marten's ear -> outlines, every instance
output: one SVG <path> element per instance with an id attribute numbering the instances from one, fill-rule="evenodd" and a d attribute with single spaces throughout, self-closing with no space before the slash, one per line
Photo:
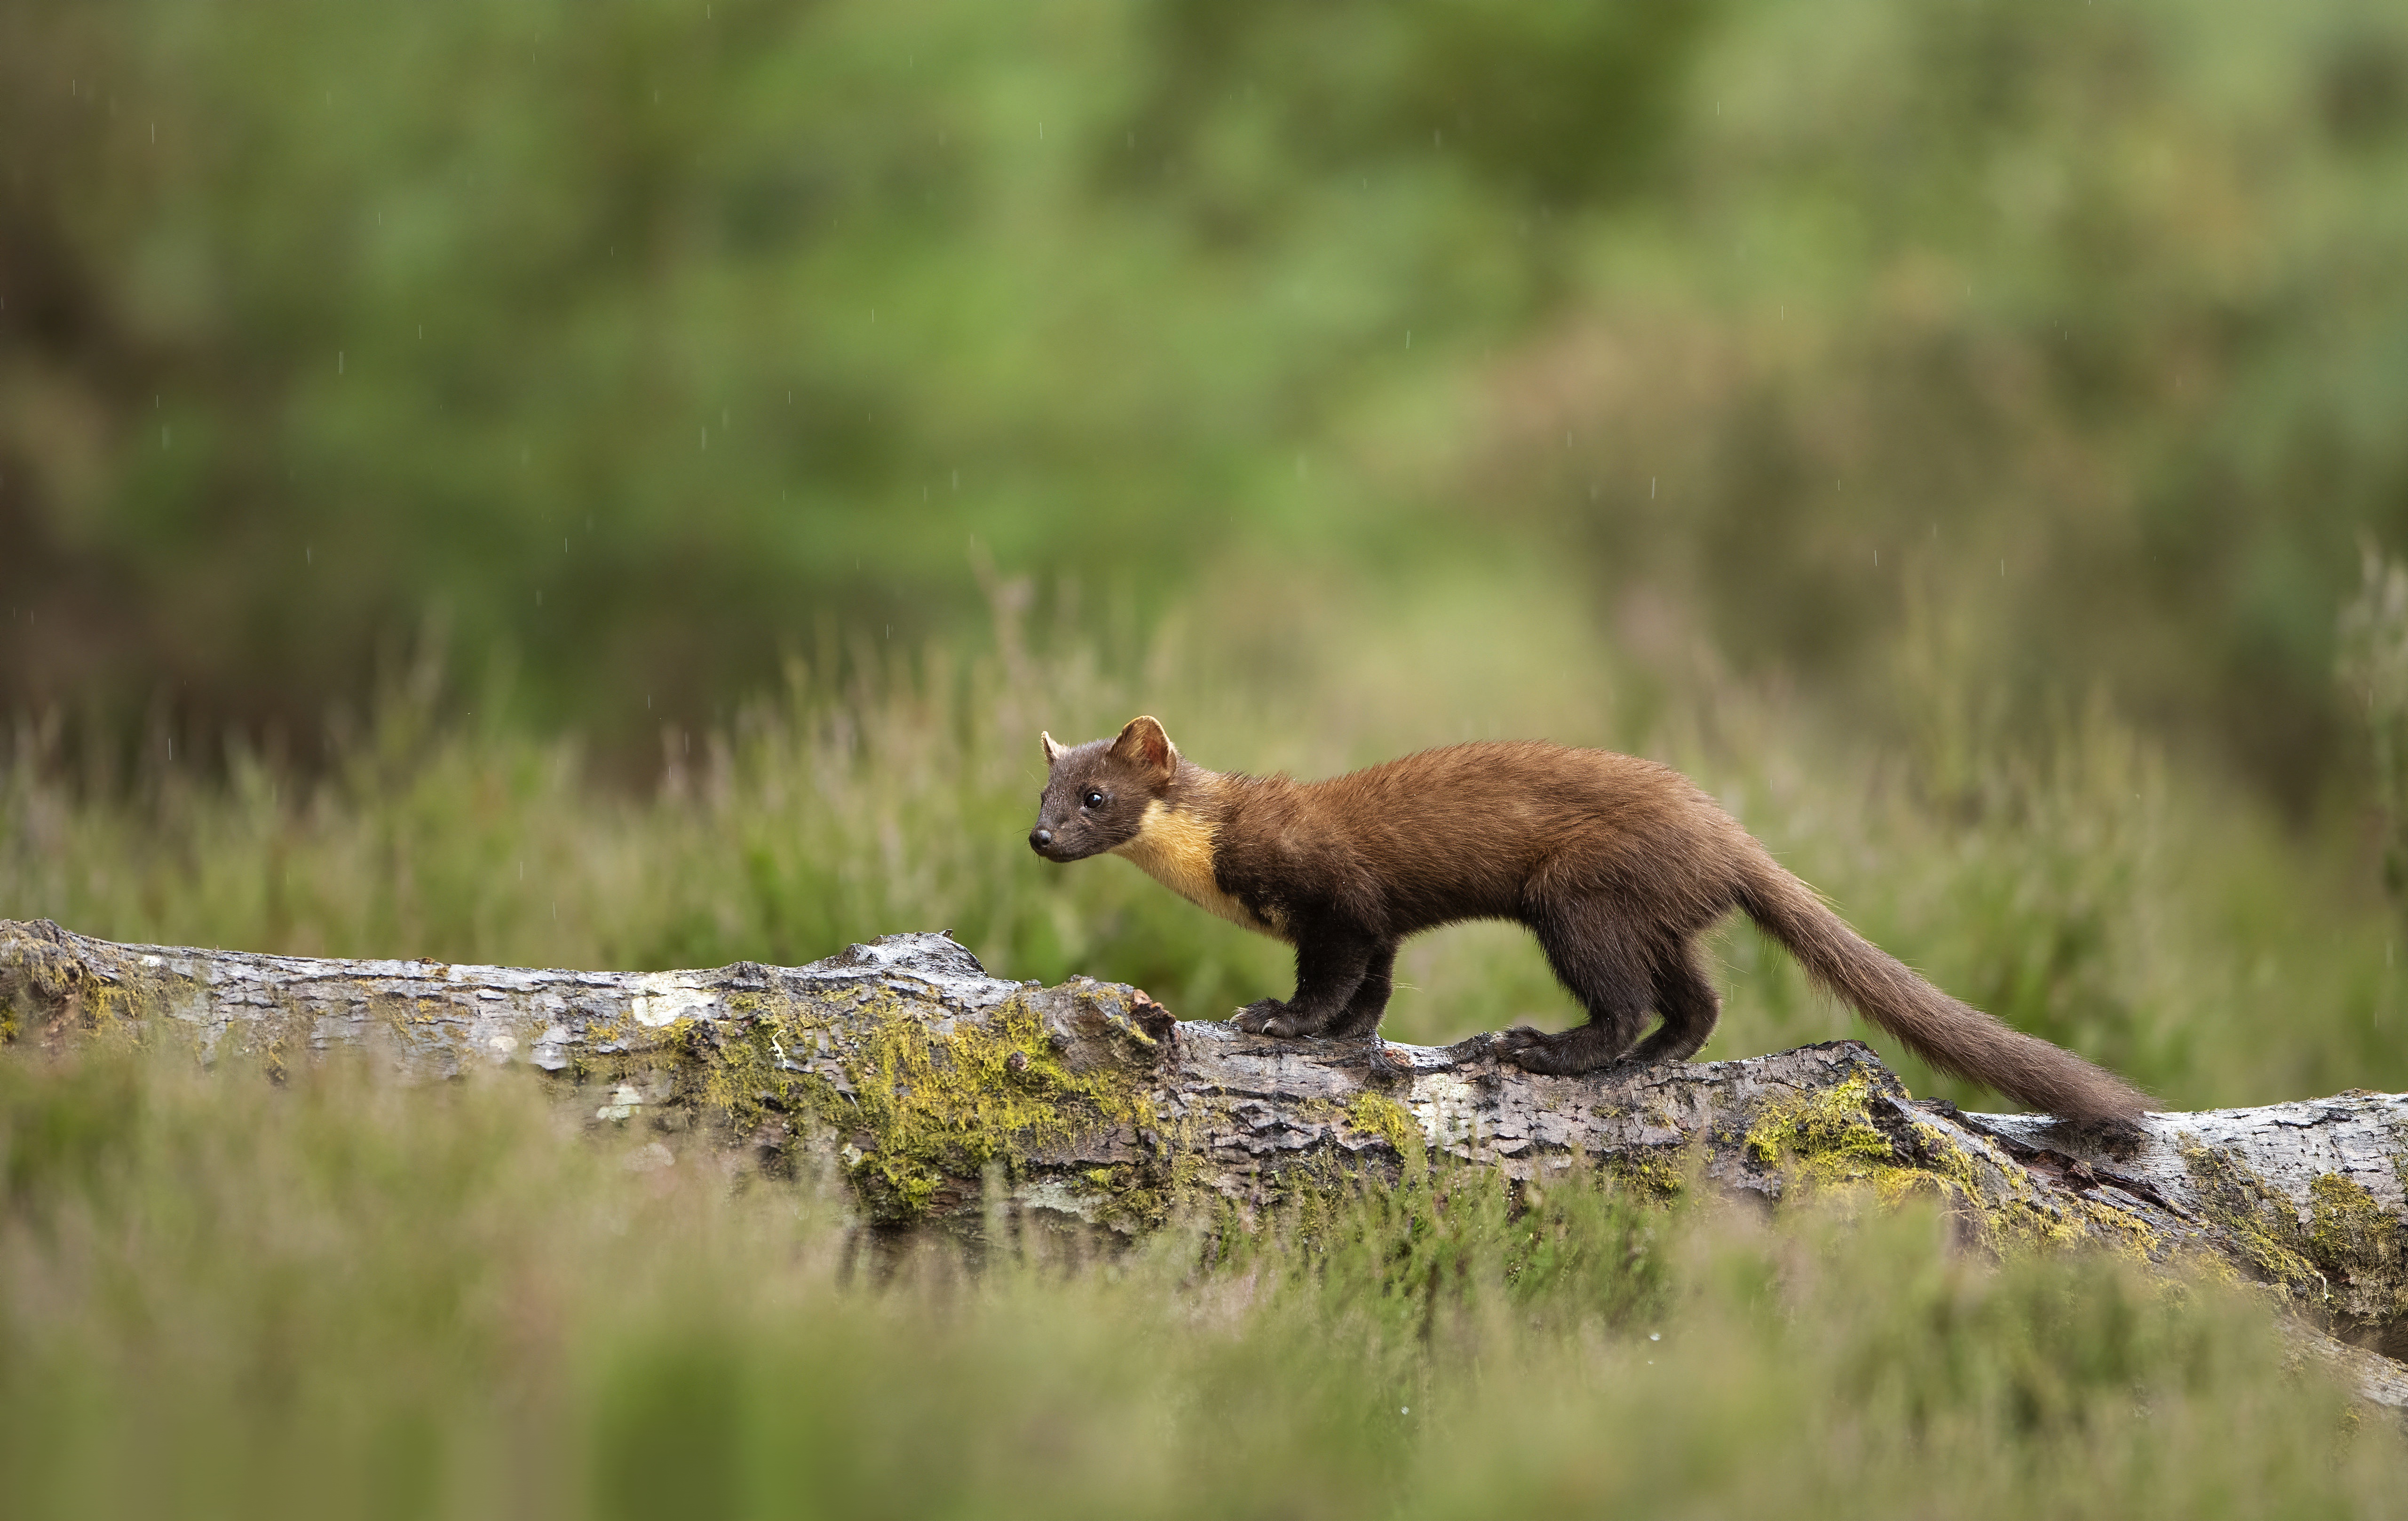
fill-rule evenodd
<path id="1" fill-rule="evenodd" d="M 1040 730 L 1040 739 L 1049 768 L 1055 763 L 1063 748 L 1051 739 L 1050 733 Z"/>
<path id="2" fill-rule="evenodd" d="M 1174 768 L 1178 754 L 1159 722 L 1152 716 L 1140 716 L 1130 721 L 1114 741 L 1110 753 L 1116 758 L 1167 777 Z"/>

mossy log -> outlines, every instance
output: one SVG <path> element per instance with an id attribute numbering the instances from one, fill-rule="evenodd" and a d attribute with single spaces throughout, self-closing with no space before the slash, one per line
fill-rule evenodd
<path id="1" fill-rule="evenodd" d="M 334 960 L 109 943 L 37 922 L 0 921 L 0 1041 L 53 1049 L 94 1040 L 187 1042 L 205 1058 L 282 1066 L 332 1047 L 360 1047 L 421 1076 L 531 1067 L 599 1123 L 698 1132 L 753 1153 L 765 1166 L 824 1168 L 842 1175 L 869 1227 L 981 1226 L 1000 1210 L 1018 1223 L 1125 1237 L 1198 1211 L 1251 1218 L 1290 1198 L 1439 1164 L 1492 1169 L 1524 1187 L 1587 1168 L 1665 1196 L 1703 1185 L 1766 1203 L 1810 1193 L 1889 1202 L 1918 1194 L 1942 1201 L 1967 1244 L 1995 1252 L 2089 1245 L 2161 1264 L 2225 1264 L 2358 1346 L 2306 1335 L 2306 1353 L 2343 1361 L 2369 1398 L 2408 1406 L 2408 1370 L 2382 1356 L 2408 1346 L 2408 1097 L 2365 1093 L 2245 1110 L 2148 1115 L 2137 1135 L 2086 1131 L 2031 1115 L 1974 1114 L 1912 1096 L 1866 1045 L 1841 1040 L 1745 1060 L 1621 1068 L 1582 1078 L 1541 1077 L 1496 1061 L 1484 1036 L 1449 1047 L 1268 1040 L 1220 1023 L 1180 1021 L 1139 989 L 1077 977 L 1054 988 L 996 979 L 943 933 L 891 935 L 799 969 L 740 963 L 710 970 L 633 973 L 511 969 L 423 961 Z"/>

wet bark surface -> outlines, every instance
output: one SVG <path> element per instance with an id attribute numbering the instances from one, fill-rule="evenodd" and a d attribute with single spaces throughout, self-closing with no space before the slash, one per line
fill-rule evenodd
<path id="1" fill-rule="evenodd" d="M 1434 1165 L 1490 1169 L 1521 1187 L 1587 1169 L 1667 1196 L 1703 1185 L 1766 1203 L 1817 1191 L 1891 1201 L 1921 1193 L 1944 1202 L 1968 1245 L 1992 1251 L 2088 1244 L 2170 1267 L 2202 1256 L 2233 1265 L 2299 1313 L 2302 1356 L 2338 1361 L 2370 1399 L 2408 1406 L 2408 1370 L 2385 1356 L 2408 1349 L 2408 1097 L 2360 1092 L 2243 1110 L 2148 1115 L 2136 1131 L 2081 1129 L 2035 1115 L 1977 1114 L 1911 1096 L 1866 1045 L 1842 1040 L 1744 1060 L 1619 1068 L 1580 1077 L 1538 1076 L 1495 1060 L 1485 1035 L 1447 1048 L 1254 1037 L 1223 1023 L 1182 1022 L 1139 989 L 1078 977 L 1053 988 L 995 978 L 944 934 L 891 935 L 799 969 L 740 963 L 708 970 L 632 973 L 300 957 L 103 942 L 42 921 L 0 921 L 0 1040 L 52 1051 L 93 1040 L 186 1044 L 205 1059 L 283 1067 L 330 1051 L 353 1049 L 421 1081 L 523 1067 L 600 1124 L 705 1132 L 774 1165 L 839 1173 L 872 1227 L 975 1226 L 996 1211 L 1068 1231 L 1124 1239 L 1200 1208 L 1253 1218 L 1295 1196 Z"/>

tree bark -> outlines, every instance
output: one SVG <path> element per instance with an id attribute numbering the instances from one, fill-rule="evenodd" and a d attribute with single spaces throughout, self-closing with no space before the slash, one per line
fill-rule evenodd
<path id="1" fill-rule="evenodd" d="M 2387 1357 L 2408 1350 L 2408 1097 L 2366 1093 L 2241 1110 L 2148 1115 L 2134 1134 L 2078 1129 L 2038 1115 L 1969 1114 L 1943 1101 L 1914 1099 L 1866 1045 L 1842 1040 L 1742 1061 L 1623 1067 L 1576 1079 L 1534 1075 L 1495 1060 L 1484 1035 L 1447 1048 L 1254 1038 L 1221 1023 L 1181 1022 L 1139 989 L 1080 977 L 1052 988 L 992 978 L 969 952 L 940 933 L 892 935 L 800 969 L 740 963 L 711 970 L 626 973 L 303 958 L 107 942 L 36 922 L 0 921 L 0 1041 L 54 1049 L 82 1042 L 186 1040 L 208 1059 L 284 1064 L 335 1047 L 358 1047 L 419 1076 L 529 1066 L 602 1123 L 703 1130 L 778 1166 L 823 1167 L 841 1175 L 869 1225 L 952 1224 L 974 1231 L 998 1209 L 1028 1225 L 1127 1237 L 1201 1208 L 1253 1217 L 1288 1198 L 1453 1160 L 1528 1188 L 1587 1168 L 1666 1195 L 1705 1185 L 1770 1205 L 1797 1195 L 1942 1200 L 1967 1242 L 1993 1251 L 2089 1243 L 2167 1266 L 2204 1256 L 2234 1265 L 2317 1328 L 2301 1331 L 2301 1355 L 2337 1361 L 2370 1399 L 2408 1406 L 2408 1369 Z"/>

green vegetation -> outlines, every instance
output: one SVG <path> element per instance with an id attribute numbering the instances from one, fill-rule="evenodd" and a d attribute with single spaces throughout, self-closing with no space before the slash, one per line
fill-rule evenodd
<path id="1" fill-rule="evenodd" d="M 2179 1108 L 2408 1085 L 2399 948 L 2408 899 L 2408 25 L 2366 0 L 1695 0 L 977 6 L 963 0 L 438 0 L 386 10 L 312 0 L 18 0 L 0 22 L 0 911 L 122 940 L 629 969 L 813 959 L 879 932 L 948 926 L 1004 976 L 1115 978 L 1199 1018 L 1285 988 L 1286 956 L 1109 860 L 1054 868 L 1021 845 L 1041 774 L 1036 731 L 1088 738 L 1148 710 L 1206 765 L 1319 775 L 1446 740 L 1534 735 L 1656 755 L 1693 774 L 1870 936 L 1972 1003 L 2114 1066 Z M 877 1255 L 843 1235 L 820 1192 L 570 1130 L 523 1090 L 398 1091 L 281 1056 L 278 1079 L 0 1055 L 0 1465 L 11 1513 L 1483 1514 L 2372 1514 L 2401 1491 L 2397 1435 L 2285 1368 L 2261 1302 L 2149 1283 L 2001 1226 L 2002 1265 L 1944 1251 L 1929 1186 L 1866 1210 L 1846 1104 L 1772 1117 L 1759 1142 L 1822 1183 L 1772 1227 L 1727 1219 L 1669 1162 L 1514 1199 L 1434 1167 L 1366 1197 L 1303 1183 L 1278 1222 L 1185 1221 L 1120 1263 Z M 1424 1041 L 1570 1012 L 1525 934 L 1485 925 L 1407 947 L 1389 1033 Z M 2293 1294 L 2337 1275 L 2396 1305 L 2402 1245 L 2338 1185 L 2303 1224 L 2233 1176 L 2223 1198 Z M 1745 926 L 1716 942 L 1729 1005 L 1710 1058 L 1866 1032 Z M 982 1114 L 920 1087 L 881 1125 L 973 1163 L 997 1125 L 1110 1105 L 1024 1050 L 1026 1112 Z M 1877 1042 L 1916 1092 L 1987 1101 Z M 903 1146 L 884 1184 L 904 1214 L 930 1177 Z M 1396 1112 L 1366 1102 L 1347 1121 L 1410 1155 Z"/>
<path id="2" fill-rule="evenodd" d="M 648 969 L 758 960 L 795 964 L 897 928 L 951 928 L 1000 975 L 1054 983 L 1082 972 L 1143 986 L 1182 1017 L 1213 1017 L 1287 984 L 1286 949 L 1199 912 L 1119 860 L 1051 866 L 1023 843 L 1044 769 L 1035 734 L 1101 735 L 1140 710 L 1166 714 L 1174 739 L 1206 764 L 1322 775 L 1439 739 L 1533 732 L 1662 756 L 1696 776 L 1867 933 L 1963 997 L 2120 1069 L 2178 1109 L 2257 1103 L 2356 1088 L 2408 1089 L 2397 925 L 2347 818 L 2301 832 L 2229 782 L 2179 768 L 2100 700 L 2016 735 L 1960 726 L 1929 746 L 1880 747 L 1810 709 L 1706 675 L 1676 697 L 1632 671 L 1531 581 L 1517 607 L 1489 596 L 1418 603 L 1408 619 L 1363 604 L 1326 608 L 1311 648 L 1275 670 L 1172 626 L 1134 650 L 1097 645 L 1072 628 L 1040 638 L 1008 618 L 992 639 L 824 675 L 797 660 L 784 690 L 720 730 L 673 738 L 658 789 L 637 796 L 589 777 L 575 745 L 450 718 L 431 667 L 388 687 L 368 723 L 316 778 L 230 745 L 223 778 L 163 755 L 125 790 L 92 788 L 58 753 L 55 727 L 21 724 L 0 783 L 0 911 L 121 940 L 325 954 Z M 1525 931 L 1473 925 L 1409 943 L 1388 1026 L 1392 1038 L 1440 1042 L 1528 1017 L 1560 1025 L 1572 1013 Z M 1710 1059 L 1852 1035 L 1870 1039 L 1920 1092 L 1983 1103 L 1986 1096 L 1927 1070 L 1808 987 L 1780 948 L 1736 923 L 1717 941 L 1727 1008 Z"/>
<path id="3" fill-rule="evenodd" d="M 1002 15 L 967 0 L 430 0 L 392 14 L 308 0 L 18 0 L 0 20 L 0 705 L 65 708 L 73 744 L 108 765 L 144 723 L 214 757 L 225 721 L 312 756 L 329 706 L 356 707 L 378 656 L 431 627 L 537 727 L 584 732 L 623 776 L 651 774 L 656 725 L 710 725 L 775 680 L 781 653 L 975 629 L 977 565 L 1080 587 L 1081 624 L 1122 639 L 1176 607 L 1206 609 L 1276 656 L 1299 638 L 1283 603 L 1325 580 L 1555 567 L 1588 621 L 1679 685 L 1697 644 L 1895 738 L 1933 723 L 1918 671 L 2024 728 L 2100 686 L 2132 722 L 2304 813 L 2349 781 L 2330 614 L 2356 579 L 2359 538 L 2407 548 L 2408 22 L 2369 0 L 1684 0 L 1120 5 L 1058 0 Z"/>
<path id="4" fill-rule="evenodd" d="M 1925 1202 L 1841 1225 L 1799 1211 L 1776 1230 L 1703 1200 L 1666 1207 L 1571 1180 L 1513 1204 L 1491 1181 L 1441 1169 L 1390 1192 L 1323 1200 L 1249 1233 L 1174 1231 L 1116 1262 L 1075 1266 L 1036 1243 L 994 1242 L 974 1274 L 946 1247 L 882 1254 L 846 1233 L 814 1188 L 733 1173 L 704 1145 L 666 1153 L 642 1126 L 586 1132 L 520 1081 L 398 1089 L 345 1062 L 296 1070 L 286 1083 L 95 1051 L 64 1063 L 0 1056 L 0 1442 L 11 1515 L 840 1515 L 1486 1516 L 1501 1514 L 2183 1516 L 2386 1514 L 2408 1473 L 2408 1443 L 2287 1358 L 2258 1303 L 2209 1282 L 2169 1287 L 2109 1260 L 1968 1257 Z"/>
<path id="5" fill-rule="evenodd" d="M 829 1190 L 731 1175 L 693 1133 L 666 1169 L 643 1132 L 582 1140 L 519 1088 L 390 1092 L 348 1070 L 287 1063 L 285 1088 L 93 1057 L 58 1069 L 18 1050 L 0 1058 L 0 1161 L 11 1192 L 0 1227 L 0 1458 L 38 1514 L 147 1509 L 628 1514 L 707 1503 L 728 1513 L 1452 1514 L 1632 1509 L 1656 1514 L 2379 1514 L 2408 1471 L 2397 1436 L 2284 1360 L 2267 1299 L 2208 1284 L 2172 1292 L 2128 1263 L 2064 1256 L 2008 1202 L 1980 1233 L 2007 1255 L 1994 1266 L 1935 1218 L 1937 1190 L 1851 1166 L 1860 1114 L 1842 1101 L 1768 1118 L 1757 1142 L 1821 1181 L 1773 1227 L 1739 1222 L 1673 1177 L 1570 1183 L 1513 1201 L 1482 1180 L 1412 1165 L 1393 1191 L 1302 1179 L 1280 1220 L 1186 1220 L 1117 1264 L 991 1253 L 978 1274 L 936 1251 L 893 1262 L 841 1231 Z M 433 674 L 397 684 L 322 779 L 236 752 L 225 782 L 162 758 L 128 793 L 89 791 L 26 725 L 6 775 L 0 907 L 122 938 L 502 961 L 660 966 L 810 957 L 900 926 L 952 926 L 1002 973 L 1123 977 L 1200 1016 L 1283 985 L 1282 949 L 1195 911 L 1116 860 L 1053 868 L 1021 844 L 1040 767 L 1033 732 L 1099 733 L 1140 705 L 1193 716 L 1173 733 L 1203 758 L 1323 771 L 1398 749 L 1406 730 L 1555 733 L 1651 750 L 1689 766 L 1873 935 L 2018 1022 L 2103 1055 L 2185 1106 L 2408 1083 L 2382 1026 L 2401 1016 L 2387 957 L 2397 920 L 2347 835 L 2287 832 L 2243 795 L 2175 768 L 2102 704 L 2064 716 L 2038 756 L 1970 741 L 1973 784 L 1944 792 L 1917 783 L 1925 764 L 1727 680 L 1684 709 L 1638 687 L 1594 641 L 1499 683 L 1494 656 L 1561 612 L 1536 599 L 1424 636 L 1348 609 L 1307 662 L 1241 681 L 1168 634 L 1132 653 L 1002 623 L 992 641 L 824 679 L 798 663 L 783 696 L 696 739 L 648 797 L 586 779 L 573 746 L 446 720 Z M 1525 935 L 1475 926 L 1411 947 L 1391 1029 L 1429 1040 L 1566 1007 Z M 1810 994 L 1779 952 L 1737 927 L 1720 940 L 1729 1010 L 1710 1056 L 1864 1031 Z M 2355 1196 L 2324 1197 L 2307 1227 L 2236 1193 L 2281 1282 L 2313 1299 L 2326 1263 L 2389 1296 L 2398 1251 Z M 987 1116 L 915 1083 L 893 1127 L 976 1151 Z M 968 1053 L 989 1067 L 1026 1055 L 1030 1115 L 1069 1095 L 1026 1041 Z M 903 1148 L 890 1184 L 901 1213 L 926 1179 Z M 1378 1102 L 1348 1111 L 1356 1130 L 1398 1139 Z M 1889 1054 L 1918 1089 L 1983 1100 Z"/>

